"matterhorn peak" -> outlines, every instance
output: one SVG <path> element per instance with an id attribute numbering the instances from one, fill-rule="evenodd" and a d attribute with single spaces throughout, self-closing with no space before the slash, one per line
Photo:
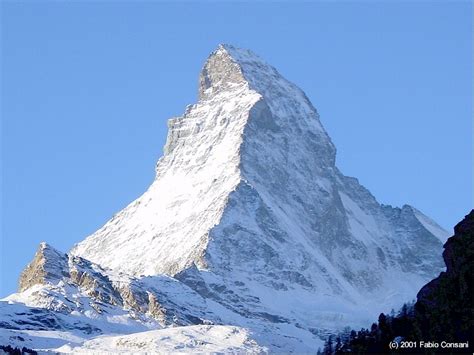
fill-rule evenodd
<path id="1" fill-rule="evenodd" d="M 278 352 L 314 352 L 319 338 L 344 326 L 364 327 L 381 312 L 398 307 L 415 296 L 420 287 L 443 270 L 441 251 L 447 233 L 434 222 L 413 207 L 398 208 L 379 204 L 375 197 L 355 179 L 343 175 L 335 165 L 336 149 L 321 123 L 317 112 L 302 90 L 280 75 L 278 71 L 250 51 L 221 44 L 208 58 L 200 75 L 199 101 L 188 106 L 183 114 L 168 121 L 169 130 L 163 156 L 158 160 L 155 179 L 149 188 L 97 231 L 78 244 L 66 256 L 44 243 L 20 277 L 20 292 L 11 300 L 27 300 L 29 304 L 76 315 L 65 324 L 79 320 L 88 324 L 80 329 L 118 334 L 117 327 L 135 331 L 140 327 L 200 324 L 199 331 L 213 332 L 212 324 L 235 325 L 249 329 L 266 348 Z"/>
<path id="2" fill-rule="evenodd" d="M 300 119 L 311 119 L 315 117 L 319 124 L 317 112 L 302 90 L 279 74 L 276 69 L 250 50 L 238 48 L 227 44 L 221 44 L 210 54 L 200 74 L 199 83 L 199 100 L 210 99 L 220 93 L 236 90 L 242 87 L 246 87 L 262 96 L 276 115 L 280 114 L 284 115 L 289 113 L 281 110 L 288 105 L 295 107 L 301 115 Z M 320 124 L 318 129 L 325 131 Z"/>
<path id="3" fill-rule="evenodd" d="M 262 59 L 250 50 L 238 48 L 227 44 L 221 44 L 211 54 L 208 58 L 200 74 L 199 99 L 207 99 L 213 96 L 217 93 L 234 88 L 240 85 L 247 85 L 252 89 L 263 94 L 263 91 L 267 90 L 269 86 L 274 86 L 279 83 L 277 79 L 285 81 L 280 75 L 275 68 L 268 64 Z"/>

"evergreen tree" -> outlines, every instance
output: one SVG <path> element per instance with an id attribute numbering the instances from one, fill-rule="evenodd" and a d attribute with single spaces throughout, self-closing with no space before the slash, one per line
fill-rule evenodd
<path id="1" fill-rule="evenodd" d="M 336 343 L 334 347 L 334 353 L 337 354 L 341 354 L 342 352 L 341 353 L 342 346 L 342 342 L 340 337 L 337 337 L 336 339 Z"/>
<path id="2" fill-rule="evenodd" d="M 325 344 L 323 354 L 326 355 L 333 355 L 334 353 L 333 348 L 333 344 L 332 335 L 330 335 L 327 340 Z"/>

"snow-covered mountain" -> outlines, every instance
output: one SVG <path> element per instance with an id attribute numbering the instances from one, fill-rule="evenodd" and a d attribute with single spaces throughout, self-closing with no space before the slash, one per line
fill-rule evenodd
<path id="1" fill-rule="evenodd" d="M 66 256 L 43 244 L 34 259 L 21 276 L 19 293 L 8 297 L 0 319 L 6 328 L 14 329 L 15 311 L 23 307 L 20 331 L 31 328 L 23 318 L 34 317 L 35 312 L 52 312 L 68 319 L 57 331 L 70 332 L 78 321 L 86 324 L 99 333 L 83 333 L 68 345 L 64 340 L 62 350 L 79 350 L 82 343 L 98 334 L 122 334 L 103 342 L 90 339 L 84 349 L 98 349 L 114 342 L 148 342 L 151 328 L 176 339 L 186 339 L 181 331 L 169 331 L 167 327 L 179 325 L 185 334 L 192 325 L 202 325 L 189 332 L 201 340 L 223 332 L 235 335 L 227 350 L 241 348 L 250 351 L 312 351 L 321 343 L 320 337 L 345 325 L 364 326 L 379 313 L 414 298 L 419 288 L 443 269 L 442 244 L 449 234 L 411 205 L 398 208 L 382 205 L 354 178 L 344 176 L 335 165 L 336 149 L 320 122 L 317 112 L 303 92 L 252 52 L 222 44 L 210 55 L 200 75 L 198 103 L 188 106 L 183 116 L 169 120 L 169 131 L 163 157 L 157 163 L 155 180 L 145 193 L 116 215 L 99 230 L 75 246 Z"/>

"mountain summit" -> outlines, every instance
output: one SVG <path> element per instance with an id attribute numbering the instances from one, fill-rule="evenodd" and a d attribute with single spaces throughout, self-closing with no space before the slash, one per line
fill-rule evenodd
<path id="1" fill-rule="evenodd" d="M 122 310 L 133 309 L 133 319 L 142 314 L 166 326 L 175 318 L 163 316 L 172 311 L 179 325 L 210 323 L 244 327 L 251 330 L 255 339 L 269 349 L 284 351 L 313 351 L 321 336 L 345 325 L 364 326 L 377 314 L 414 298 L 419 288 L 442 271 L 442 243 L 449 234 L 415 208 L 406 205 L 400 208 L 382 205 L 354 178 L 344 176 L 335 165 L 336 149 L 320 122 L 318 113 L 302 90 L 281 76 L 276 70 L 250 51 L 221 44 L 208 58 L 199 76 L 199 101 L 187 107 L 184 115 L 168 120 L 169 131 L 163 157 L 158 161 L 155 180 L 145 193 L 116 215 L 99 230 L 75 246 L 64 259 L 66 269 L 78 264 L 90 272 L 88 286 L 105 282 L 113 301 L 107 302 Z M 81 290 L 81 283 L 68 270 L 55 272 L 58 282 L 73 284 L 79 289 L 54 290 L 69 297 Z M 38 287 L 27 269 L 22 277 L 25 286 Z M 97 292 L 86 295 L 96 300 L 98 309 L 107 297 L 98 299 Z M 172 298 L 179 293 L 188 294 L 188 303 Z M 43 277 L 36 282 L 43 285 L 55 284 Z M 161 310 L 150 314 L 150 307 Z M 25 299 L 21 294 L 11 299 Z"/>

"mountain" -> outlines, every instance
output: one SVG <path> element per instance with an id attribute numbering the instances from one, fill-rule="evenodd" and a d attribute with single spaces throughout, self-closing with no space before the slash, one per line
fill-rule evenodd
<path id="1" fill-rule="evenodd" d="M 157 163 L 155 180 L 145 193 L 117 214 L 100 229 L 63 255 L 44 245 L 22 275 L 19 293 L 9 297 L 6 314 L 20 305 L 58 311 L 54 306 L 59 300 L 69 308 L 63 312 L 107 323 L 110 311 L 134 325 L 120 330 L 121 334 L 134 333 L 133 327 L 178 326 L 185 328 L 191 324 L 237 326 L 244 340 L 274 351 L 314 351 L 325 335 L 347 325 L 360 326 L 387 308 L 397 307 L 414 297 L 421 286 L 443 270 L 442 245 L 448 233 L 415 208 L 407 205 L 400 208 L 382 205 L 354 178 L 344 176 L 335 165 L 336 149 L 321 123 L 317 112 L 303 92 L 252 52 L 221 44 L 209 57 L 199 76 L 199 102 L 187 107 L 183 115 L 169 120 L 169 131 L 163 157 Z M 85 268 L 85 285 L 73 270 Z M 111 333 L 105 325 L 93 325 L 103 334 Z"/>

